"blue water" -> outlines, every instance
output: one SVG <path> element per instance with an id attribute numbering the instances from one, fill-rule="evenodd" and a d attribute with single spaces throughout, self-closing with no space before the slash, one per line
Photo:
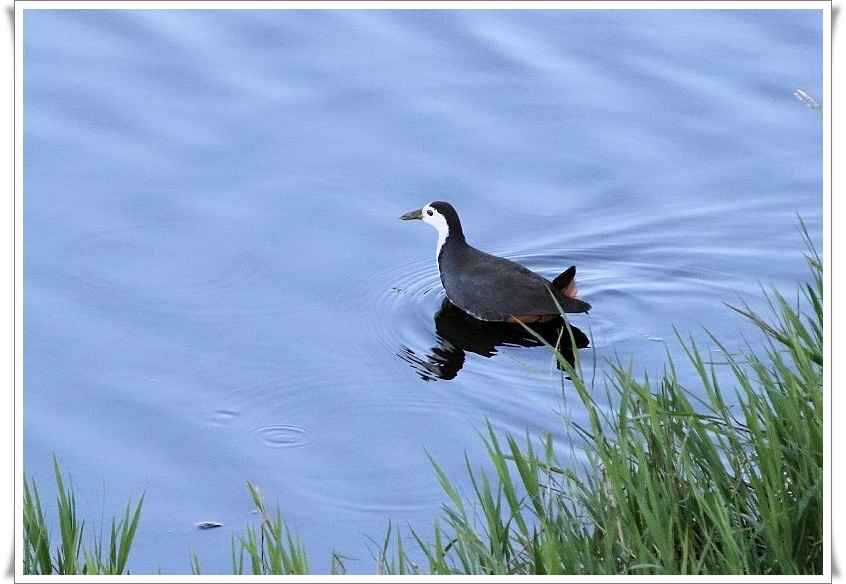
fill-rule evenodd
<path id="1" fill-rule="evenodd" d="M 585 421 L 584 412 L 546 349 L 494 338 L 487 347 L 461 344 L 462 322 L 434 320 L 443 298 L 434 261 L 436 233 L 423 223 L 399 221 L 398 216 L 433 200 L 449 200 L 459 210 L 469 241 L 486 251 L 508 256 L 551 278 L 575 263 L 582 296 L 594 309 L 570 319 L 591 341 L 580 353 L 583 367 L 600 378 L 615 355 L 653 377 L 662 373 L 667 351 L 678 360 L 680 376 L 696 389 L 674 331 L 715 352 L 706 328 L 734 351 L 762 341 L 724 302 L 766 309 L 760 288 L 774 285 L 792 297 L 807 275 L 798 217 L 822 251 L 822 117 L 792 96 L 797 88 L 822 101 L 822 12 L 818 10 L 27 10 L 23 12 L 24 146 L 24 378 L 23 467 L 52 502 L 52 455 L 72 478 L 80 512 L 96 528 L 145 492 L 144 512 L 130 560 L 131 573 L 190 573 L 192 549 L 206 573 L 229 573 L 231 536 L 257 520 L 245 483 L 255 484 L 304 539 L 314 572 L 327 572 L 333 550 L 344 556 L 349 572 L 371 574 L 388 524 L 426 534 L 446 497 L 438 486 L 427 452 L 465 489 L 464 456 L 485 468 L 480 432 L 489 421 L 496 431 L 535 436 L 552 431 L 564 461 L 581 464 L 580 447 L 560 420 Z M 198 530 L 199 521 L 220 521 L 220 529 Z"/>

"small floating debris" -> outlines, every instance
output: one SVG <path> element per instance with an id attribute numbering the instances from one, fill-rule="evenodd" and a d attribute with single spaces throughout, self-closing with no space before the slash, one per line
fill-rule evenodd
<path id="1" fill-rule="evenodd" d="M 801 90 L 796 90 L 793 95 L 800 101 L 813 110 L 822 113 L 822 105 L 820 104 L 805 92 Z"/>
<path id="2" fill-rule="evenodd" d="M 205 521 L 196 523 L 196 527 L 203 530 L 217 528 L 222 526 L 222 523 L 211 521 Z"/>

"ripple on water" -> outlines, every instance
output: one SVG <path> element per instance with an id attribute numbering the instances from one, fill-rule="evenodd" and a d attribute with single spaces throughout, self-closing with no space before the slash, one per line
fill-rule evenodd
<path id="1" fill-rule="evenodd" d="M 263 444 L 272 448 L 292 448 L 305 446 L 315 441 L 308 429 L 302 426 L 290 424 L 274 424 L 257 427 L 252 430 L 253 434 L 258 437 Z"/>
<path id="2" fill-rule="evenodd" d="M 434 506 L 441 500 L 441 491 L 431 472 L 426 452 L 451 453 L 457 439 L 462 443 L 475 443 L 476 432 L 466 421 L 479 418 L 471 403 L 455 399 L 447 392 L 422 391 L 416 383 L 397 383 L 396 368 L 385 367 L 370 371 L 365 379 L 352 379 L 341 370 L 326 369 L 320 377 L 305 372 L 275 377 L 233 389 L 222 397 L 228 401 L 210 412 L 208 424 L 228 424 L 226 439 L 231 448 L 242 451 L 245 460 L 256 460 L 256 474 L 268 473 L 262 479 L 267 492 L 285 492 L 304 501 L 350 510 L 406 510 L 410 507 Z M 388 493 L 374 487 L 376 483 L 393 485 Z M 282 463 L 283 473 L 267 471 Z"/>
<path id="3" fill-rule="evenodd" d="M 239 415 L 237 411 L 226 409 L 219 409 L 212 412 L 209 417 L 209 421 L 214 425 L 219 426 L 224 426 L 232 423 Z"/>
<path id="4" fill-rule="evenodd" d="M 430 334 L 433 324 L 433 316 L 444 297 L 438 273 L 430 259 L 396 264 L 378 271 L 361 273 L 351 284 L 350 292 L 359 298 L 358 302 L 365 304 L 367 313 L 380 315 L 379 318 L 367 319 L 364 325 L 367 333 L 383 346 L 393 353 L 403 346 L 419 346 L 421 342 L 431 342 Z"/>

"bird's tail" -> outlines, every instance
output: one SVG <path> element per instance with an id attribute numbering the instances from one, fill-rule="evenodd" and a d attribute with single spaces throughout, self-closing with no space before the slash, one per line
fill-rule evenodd
<path id="1" fill-rule="evenodd" d="M 578 299 L 577 283 L 575 278 L 576 270 L 576 266 L 571 266 L 552 281 L 553 286 L 563 297 L 561 304 L 561 308 L 566 312 L 571 313 L 588 312 L 592 306 L 588 303 Z"/>

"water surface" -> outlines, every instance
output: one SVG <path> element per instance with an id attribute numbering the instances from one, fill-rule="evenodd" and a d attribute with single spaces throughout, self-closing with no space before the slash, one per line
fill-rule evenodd
<path id="1" fill-rule="evenodd" d="M 347 556 L 350 572 L 375 573 L 374 555 L 389 523 L 426 534 L 444 499 L 426 456 L 427 451 L 465 488 L 464 455 L 484 467 L 484 450 L 478 434 L 486 425 L 521 435 L 553 432 L 565 461 L 578 465 L 582 459 L 560 418 L 583 423 L 585 415 L 547 350 L 508 337 L 473 345 L 461 321 L 436 319 L 444 297 L 434 264 L 435 232 L 424 224 L 399 221 L 399 215 L 433 200 L 449 200 L 458 209 L 471 244 L 519 261 L 550 278 L 576 263 L 582 296 L 594 309 L 570 319 L 591 341 L 580 353 L 584 369 L 602 374 L 615 356 L 652 376 L 661 375 L 667 350 L 679 361 L 680 375 L 695 389 L 695 377 L 683 362 L 675 331 L 709 346 L 706 328 L 734 351 L 761 340 L 724 302 L 765 309 L 760 286 L 775 285 L 791 296 L 807 274 L 797 219 L 802 218 L 819 250 L 822 242 L 822 117 L 792 96 L 796 89 L 822 96 L 822 12 L 817 10 L 24 10 L 24 467 L 51 501 L 51 456 L 71 475 L 82 516 L 107 519 L 145 491 L 144 513 L 130 561 L 131 573 L 188 573 L 193 549 L 206 573 L 229 572 L 231 535 L 257 519 L 245 483 L 257 485 L 303 538 L 315 573 L 328 571 L 331 550 Z M 199 521 L 220 521 L 220 529 L 198 531 Z"/>

